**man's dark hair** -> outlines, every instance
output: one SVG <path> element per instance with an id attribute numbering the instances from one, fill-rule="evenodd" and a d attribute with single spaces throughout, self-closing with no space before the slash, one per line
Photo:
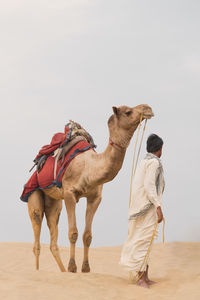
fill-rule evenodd
<path id="1" fill-rule="evenodd" d="M 163 146 L 163 141 L 159 136 L 155 134 L 152 134 L 148 137 L 147 142 L 147 152 L 151 153 L 156 152 Z"/>

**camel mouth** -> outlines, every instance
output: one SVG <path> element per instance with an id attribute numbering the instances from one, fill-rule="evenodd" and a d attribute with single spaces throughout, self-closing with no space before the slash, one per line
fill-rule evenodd
<path id="1" fill-rule="evenodd" d="M 143 117 L 146 119 L 152 119 L 150 118 L 154 117 L 154 113 L 153 112 L 151 113 L 147 113 L 143 114 Z"/>

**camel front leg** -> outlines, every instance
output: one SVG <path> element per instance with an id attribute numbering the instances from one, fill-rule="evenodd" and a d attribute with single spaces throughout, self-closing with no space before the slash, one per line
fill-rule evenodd
<path id="1" fill-rule="evenodd" d="M 70 258 L 68 266 L 68 271 L 71 272 L 76 273 L 77 271 L 77 267 L 75 261 L 75 247 L 78 236 L 78 232 L 76 224 L 75 208 L 76 206 L 76 199 L 73 193 L 67 192 L 64 197 L 65 203 L 66 208 L 68 217 L 68 236 L 70 243 Z"/>
<path id="2" fill-rule="evenodd" d="M 92 234 L 91 230 L 93 218 L 96 211 L 101 201 L 101 195 L 94 195 L 96 196 L 91 196 L 87 198 L 87 204 L 86 217 L 85 222 L 86 220 L 85 229 L 83 235 L 84 253 L 84 257 L 82 267 L 82 272 L 86 273 L 89 272 L 90 272 L 89 260 L 88 256 L 89 252 L 89 248 L 92 241 Z"/>

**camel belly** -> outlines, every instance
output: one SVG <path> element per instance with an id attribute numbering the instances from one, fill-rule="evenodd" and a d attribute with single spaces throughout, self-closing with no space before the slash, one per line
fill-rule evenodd
<path id="1" fill-rule="evenodd" d="M 63 193 L 63 189 L 61 188 L 59 188 L 55 186 L 53 186 L 53 187 L 45 189 L 43 191 L 46 195 L 56 200 L 62 200 L 64 198 Z"/>

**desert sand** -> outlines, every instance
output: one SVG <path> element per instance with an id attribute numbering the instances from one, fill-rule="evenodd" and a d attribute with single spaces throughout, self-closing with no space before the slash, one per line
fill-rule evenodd
<path id="1" fill-rule="evenodd" d="M 76 256 L 78 269 L 78 273 L 61 273 L 50 252 L 48 245 L 42 243 L 40 261 L 40 271 L 34 271 L 34 257 L 32 251 L 32 244 L 28 243 L 0 243 L 0 299 L 13 300 L 17 299 L 24 300 L 30 300 L 34 299 L 45 300 L 80 299 L 84 300 L 122 299 L 122 300 L 131 299 L 146 299 L 167 299 L 196 300 L 200 299 L 200 243 L 187 243 L 180 242 L 176 243 L 154 244 L 150 264 L 150 278 L 159 282 L 149 289 L 141 288 L 130 282 L 128 274 L 118 263 L 120 255 L 121 247 L 103 247 L 90 249 L 90 255 L 91 273 L 86 274 L 80 273 L 83 251 L 78 247 L 76 251 Z M 64 247 L 60 247 L 61 255 L 66 267 L 69 257 L 69 248 Z"/>

